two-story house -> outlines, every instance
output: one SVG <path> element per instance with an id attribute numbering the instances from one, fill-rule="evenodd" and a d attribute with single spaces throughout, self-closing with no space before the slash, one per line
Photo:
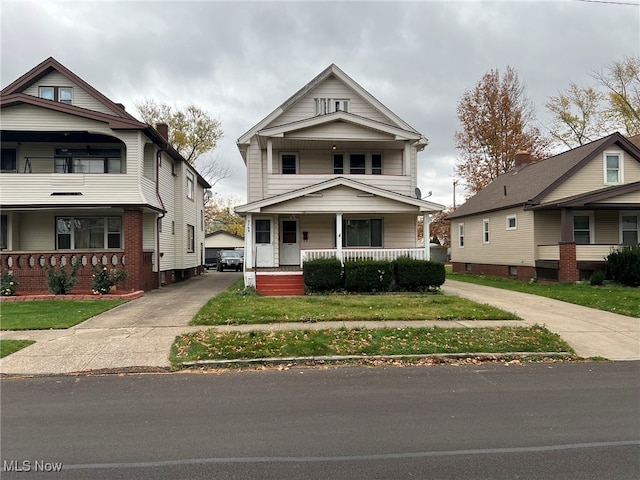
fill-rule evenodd
<path id="1" fill-rule="evenodd" d="M 336 257 L 341 260 L 365 258 L 388 259 L 409 255 L 415 258 L 429 258 L 428 240 L 422 248 L 418 242 L 418 221 L 422 216 L 427 219 L 424 238 L 428 239 L 428 214 L 442 210 L 443 206 L 417 198 L 418 154 L 427 144 L 426 138 L 391 111 L 336 66 L 332 64 L 237 140 L 237 144 L 247 167 L 247 204 L 237 207 L 236 212 L 245 217 L 245 282 L 266 293 L 274 276 L 298 277 L 298 289 L 270 289 L 275 293 L 301 293 L 301 266 L 306 260 L 324 257 Z"/>
<path id="2" fill-rule="evenodd" d="M 74 261 L 82 262 L 77 290 L 91 290 L 91 271 L 99 264 L 127 271 L 124 290 L 148 290 L 201 272 L 204 261 L 204 229 L 203 196 L 209 184 L 168 142 L 167 125 L 159 125 L 155 128 L 141 122 L 54 59 L 50 57 L 0 91 L 1 118 L 0 227 L 0 268 L 13 271 L 19 283 L 19 292 L 47 291 L 45 267 L 67 265 Z"/>
<path id="3" fill-rule="evenodd" d="M 607 255 L 620 245 L 640 243 L 640 136 L 626 138 L 617 132 L 605 137 L 538 162 L 531 164 L 531 156 L 522 151 L 516 158 L 516 168 L 495 179 L 451 214 L 452 240 L 451 257 L 454 271 L 526 279 L 537 278 L 572 282 L 589 277 L 593 271 L 605 269 Z"/>

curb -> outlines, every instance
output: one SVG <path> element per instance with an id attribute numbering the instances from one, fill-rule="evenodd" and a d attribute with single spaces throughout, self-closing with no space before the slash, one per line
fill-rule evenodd
<path id="1" fill-rule="evenodd" d="M 381 361 L 408 360 L 432 360 L 436 363 L 443 363 L 450 361 L 469 359 L 476 359 L 482 361 L 494 361 L 524 358 L 557 358 L 564 359 L 577 357 L 573 354 L 568 352 L 518 352 L 492 353 L 480 352 L 478 353 L 432 354 L 388 355 L 358 355 L 303 357 L 271 357 L 251 359 L 235 359 L 205 360 L 181 362 L 178 366 L 183 368 L 202 367 L 222 367 L 242 365 L 269 365 L 311 363 L 333 363 L 376 360 Z"/>
<path id="2" fill-rule="evenodd" d="M 9 302 L 34 301 L 57 300 L 85 300 L 118 299 L 128 301 L 140 298 L 144 295 L 144 291 L 140 290 L 124 294 L 91 295 L 86 294 L 76 295 L 78 294 L 56 295 L 52 294 L 40 295 L 29 295 L 7 296 L 0 296 L 0 303 Z"/>

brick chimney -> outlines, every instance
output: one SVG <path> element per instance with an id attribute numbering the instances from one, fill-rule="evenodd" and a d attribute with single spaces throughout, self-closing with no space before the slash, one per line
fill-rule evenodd
<path id="1" fill-rule="evenodd" d="M 123 110 L 127 110 L 125 108 L 125 105 L 121 103 L 117 103 L 115 104 Z"/>
<path id="2" fill-rule="evenodd" d="M 533 156 L 529 152 L 525 151 L 519 151 L 515 154 L 514 159 L 514 167 L 517 168 L 534 162 Z"/>
<path id="3" fill-rule="evenodd" d="M 169 137 L 168 130 L 168 124 L 164 123 L 160 123 L 156 125 L 156 129 L 161 136 L 166 140 L 168 141 L 168 135 Z"/>

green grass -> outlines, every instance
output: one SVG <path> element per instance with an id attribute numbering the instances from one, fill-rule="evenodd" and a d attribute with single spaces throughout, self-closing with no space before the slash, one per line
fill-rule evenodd
<path id="1" fill-rule="evenodd" d="M 471 283 L 538 295 L 588 307 L 634 317 L 640 317 L 640 288 L 628 287 L 611 282 L 606 282 L 601 286 L 592 286 L 587 282 L 575 284 L 547 283 L 532 283 L 490 276 L 448 273 L 447 278 Z"/>
<path id="2" fill-rule="evenodd" d="M 520 319 L 516 315 L 488 305 L 483 305 L 464 299 L 450 296 L 427 294 L 355 295 L 344 295 L 336 294 L 319 296 L 273 297 L 243 294 L 243 285 L 241 280 L 205 304 L 192 320 L 190 325 L 220 325 L 261 324 L 281 322 L 320 321 L 439 320 L 493 320 Z"/>
<path id="3" fill-rule="evenodd" d="M 65 329 L 82 322 L 87 319 L 122 304 L 122 300 L 101 300 L 62 300 L 40 301 L 8 302 L 0 304 L 0 330 L 6 330 Z"/>
<path id="4" fill-rule="evenodd" d="M 221 332 L 213 330 L 199 331 L 177 337 L 171 349 L 171 361 L 176 366 L 185 361 L 224 359 L 250 359 L 272 357 L 297 357 L 339 355 L 403 355 L 449 353 L 563 352 L 573 353 L 571 348 L 557 335 L 540 326 L 527 327 L 459 328 L 384 328 L 380 329 L 352 328 L 325 329 L 316 331 L 308 330 L 233 332 Z"/>
<path id="5" fill-rule="evenodd" d="M 0 359 L 11 354 L 36 342 L 28 340 L 0 340 Z"/>

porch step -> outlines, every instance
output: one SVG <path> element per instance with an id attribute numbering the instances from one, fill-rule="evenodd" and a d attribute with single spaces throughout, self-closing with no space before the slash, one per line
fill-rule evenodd
<path id="1" fill-rule="evenodd" d="M 299 296 L 305 294 L 303 275 L 299 274 L 279 274 L 277 275 L 261 273 L 257 273 L 256 278 L 256 291 L 261 294 L 267 296 L 282 296 L 291 295 Z"/>

